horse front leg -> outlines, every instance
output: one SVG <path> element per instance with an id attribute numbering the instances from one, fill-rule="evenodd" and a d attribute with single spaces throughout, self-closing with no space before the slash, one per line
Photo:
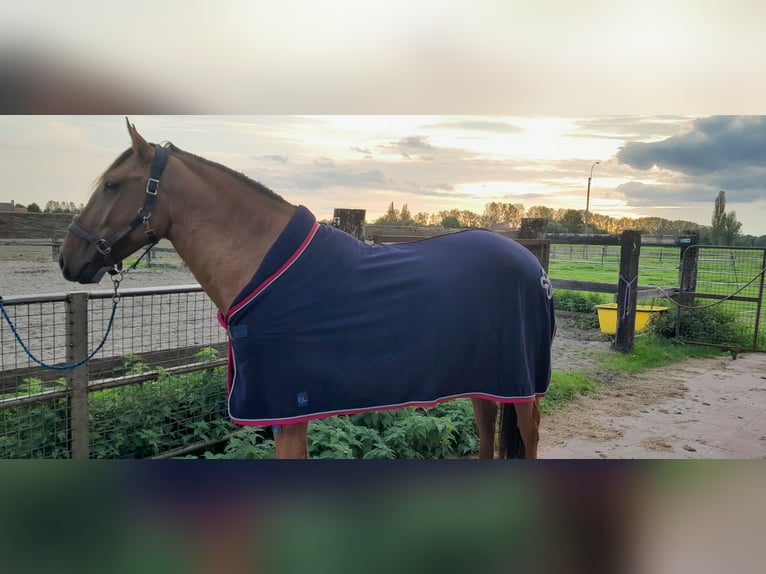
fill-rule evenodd
<path id="1" fill-rule="evenodd" d="M 482 399 L 472 398 L 471 401 L 480 441 L 479 458 L 484 459 L 493 459 L 495 454 L 495 433 L 498 408 L 497 404 L 493 401 Z"/>
<path id="2" fill-rule="evenodd" d="M 308 422 L 289 424 L 274 428 L 274 435 L 276 455 L 276 459 L 308 459 L 307 432 L 308 426 Z"/>

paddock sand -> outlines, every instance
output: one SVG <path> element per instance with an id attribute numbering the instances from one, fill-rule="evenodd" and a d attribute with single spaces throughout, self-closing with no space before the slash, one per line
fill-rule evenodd
<path id="1" fill-rule="evenodd" d="M 736 360 L 727 355 L 711 359 L 691 360 L 671 367 L 655 369 L 636 376 L 616 375 L 597 366 L 590 355 L 591 351 L 610 351 L 611 338 L 596 329 L 582 330 L 575 325 L 579 319 L 570 314 L 560 313 L 558 334 L 553 347 L 554 368 L 587 372 L 604 384 L 600 392 L 576 399 L 561 411 L 544 416 L 541 429 L 540 458 L 766 458 L 766 353 L 740 354 Z M 112 288 L 107 276 L 99 285 L 77 285 L 65 281 L 54 262 L 0 261 L 0 295 L 5 296 Z M 129 273 L 123 282 L 123 288 L 195 284 L 195 279 L 187 269 L 142 269 Z"/>
<path id="2" fill-rule="evenodd" d="M 687 459 L 691 458 L 732 459 L 766 458 L 766 353 L 740 353 L 735 360 L 730 354 L 708 359 L 691 359 L 679 364 L 647 371 L 635 376 L 617 375 L 599 369 L 588 355 L 590 350 L 610 351 L 611 338 L 596 329 L 584 331 L 572 327 L 576 319 L 560 316 L 558 337 L 554 344 L 554 368 L 585 371 L 604 384 L 598 393 L 577 398 L 562 410 L 545 416 L 541 428 L 540 458 Z"/>
<path id="3" fill-rule="evenodd" d="M 112 290 L 112 284 L 109 275 L 105 275 L 99 284 L 91 285 L 82 285 L 65 280 L 62 276 L 57 263 L 51 262 L 19 261 L 0 261 L 0 296 L 7 297 L 11 296 L 79 291 Z M 136 269 L 126 274 L 122 284 L 122 288 L 183 285 L 195 284 L 196 280 L 190 271 L 178 268 L 157 268 L 151 269 Z"/>

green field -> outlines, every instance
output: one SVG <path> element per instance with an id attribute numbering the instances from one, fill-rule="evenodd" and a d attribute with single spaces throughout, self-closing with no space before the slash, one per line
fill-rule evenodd
<path id="1" fill-rule="evenodd" d="M 549 265 L 549 275 L 554 279 L 566 279 L 599 282 L 614 282 L 616 287 L 619 276 L 619 247 L 611 246 L 556 245 L 551 247 L 551 255 Z M 639 260 L 639 285 L 676 286 L 678 282 L 679 268 L 679 250 L 671 247 L 642 247 Z"/>

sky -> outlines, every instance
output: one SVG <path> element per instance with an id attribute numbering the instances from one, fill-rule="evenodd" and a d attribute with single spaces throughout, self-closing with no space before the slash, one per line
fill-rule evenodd
<path id="1" fill-rule="evenodd" d="M 587 117 L 466 115 L 240 116 L 148 116 L 129 117 L 146 139 L 158 143 L 170 141 L 181 148 L 236 169 L 267 186 L 292 203 L 305 205 L 321 219 L 330 219 L 335 207 L 366 209 L 369 223 L 384 213 L 392 201 L 398 209 L 405 203 L 412 214 L 458 208 L 482 213 L 486 204 L 495 201 L 569 209 L 586 209 L 587 180 L 592 171 L 590 211 L 620 217 L 654 216 L 709 224 L 718 190 L 726 191 L 727 211 L 735 210 L 746 234 L 766 235 L 766 116 L 601 116 Z M 86 202 L 95 179 L 130 143 L 123 116 L 0 116 L 0 171 L 3 180 L 0 201 L 35 202 L 43 207 L 48 200 Z"/>
<path id="2" fill-rule="evenodd" d="M 761 55 L 766 52 L 766 4 L 740 0 L 580 0 L 484 0 L 363 2 L 342 0 L 243 0 L 106 3 L 93 0 L 41 1 L 0 4 L 0 108 L 6 115 L 0 117 L 0 201 L 86 201 L 92 181 L 128 144 L 123 115 L 128 115 L 148 140 L 164 141 L 242 171 L 294 203 L 302 203 L 327 219 L 335 207 L 365 208 L 371 221 L 393 201 L 415 213 L 457 208 L 480 212 L 490 200 L 584 210 L 588 176 L 594 161 L 590 211 L 617 216 L 657 216 L 709 224 L 717 192 L 726 190 L 727 210 L 735 210 L 746 234 L 763 235 L 765 218 L 766 82 Z"/>

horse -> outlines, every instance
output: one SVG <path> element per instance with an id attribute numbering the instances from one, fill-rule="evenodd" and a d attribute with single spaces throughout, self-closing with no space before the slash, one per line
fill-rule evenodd
<path id="1" fill-rule="evenodd" d="M 148 143 L 126 117 L 131 144 L 100 176 L 82 212 L 74 217 L 60 249 L 60 268 L 65 280 L 93 284 L 143 246 L 167 238 L 217 309 L 219 321 L 228 334 L 227 414 L 236 424 L 273 427 L 276 458 L 308 458 L 307 435 L 309 421 L 325 417 L 414 406 L 427 407 L 458 398 L 470 398 L 479 435 L 479 458 L 537 458 L 541 415 L 538 402 L 550 386 L 552 342 L 556 329 L 550 280 L 535 256 L 517 242 L 487 230 L 468 230 L 408 243 L 374 246 L 317 220 L 307 207 L 294 204 L 242 173 L 174 146 Z"/>

